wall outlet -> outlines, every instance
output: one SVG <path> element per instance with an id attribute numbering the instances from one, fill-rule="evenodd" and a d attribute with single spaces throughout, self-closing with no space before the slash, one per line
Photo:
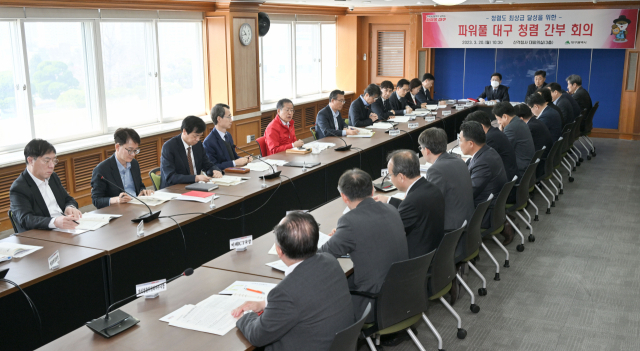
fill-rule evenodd
<path id="1" fill-rule="evenodd" d="M 251 142 L 255 141 L 256 137 L 255 139 L 255 135 L 247 135 L 247 143 L 251 143 Z"/>

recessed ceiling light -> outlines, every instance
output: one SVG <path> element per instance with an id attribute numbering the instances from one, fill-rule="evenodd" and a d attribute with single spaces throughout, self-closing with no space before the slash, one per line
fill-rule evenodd
<path id="1" fill-rule="evenodd" d="M 372 2 L 370 1 L 362 1 L 362 3 L 368 4 Z"/>

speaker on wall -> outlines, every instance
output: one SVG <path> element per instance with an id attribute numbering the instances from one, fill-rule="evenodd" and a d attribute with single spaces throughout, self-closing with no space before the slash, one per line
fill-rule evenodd
<path id="1" fill-rule="evenodd" d="M 258 18 L 259 36 L 261 37 L 265 36 L 268 32 L 270 28 L 270 21 L 269 17 L 266 13 L 262 12 L 258 12 Z"/>

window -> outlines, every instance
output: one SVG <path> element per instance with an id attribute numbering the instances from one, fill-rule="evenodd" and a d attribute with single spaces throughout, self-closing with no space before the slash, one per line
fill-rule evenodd
<path id="1" fill-rule="evenodd" d="M 0 20 L 0 152 L 19 150 L 32 138 L 42 138 L 54 143 L 66 142 L 94 136 L 111 134 L 117 128 L 126 126 L 133 127 L 165 122 L 183 118 L 188 115 L 205 115 L 205 92 L 202 35 L 202 14 L 165 11 L 137 11 L 97 10 L 53 9 L 28 8 L 17 10 L 15 16 L 24 18 Z"/>
<path id="2" fill-rule="evenodd" d="M 161 81 L 162 103 L 163 116 L 165 120 L 172 119 L 181 119 L 188 115 L 198 115 L 205 112 L 205 88 L 203 68 L 202 41 L 202 29 L 200 23 L 186 22 L 162 22 L 158 23 Z"/>
<path id="3" fill-rule="evenodd" d="M 336 24 L 305 20 L 301 21 L 276 19 L 272 21 L 270 30 L 265 37 L 260 38 L 261 80 L 261 97 L 262 103 L 271 103 L 283 98 L 293 98 L 326 92 L 336 89 L 335 67 L 336 63 Z"/>

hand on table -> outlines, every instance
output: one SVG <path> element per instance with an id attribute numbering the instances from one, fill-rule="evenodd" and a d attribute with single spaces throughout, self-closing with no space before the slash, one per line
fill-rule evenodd
<path id="1" fill-rule="evenodd" d="M 153 190 L 143 189 L 138 196 L 149 196 L 154 194 L 154 191 Z"/>
<path id="2" fill-rule="evenodd" d="M 388 203 L 389 198 L 388 196 L 380 195 L 376 195 L 372 198 L 376 201 L 384 203 Z"/>
<path id="3" fill-rule="evenodd" d="M 202 174 L 204 175 L 198 175 L 195 177 L 195 181 L 198 182 L 202 181 L 205 182 L 209 182 L 210 179 L 211 178 L 206 175 Z M 215 172 L 217 171 L 214 171 L 214 178 L 215 176 Z"/>
<path id="4" fill-rule="evenodd" d="M 243 315 L 245 311 L 252 311 L 257 313 L 263 311 L 265 307 L 265 302 L 263 301 L 247 301 L 237 308 L 233 310 L 232 311 L 231 313 L 234 318 L 238 318 L 242 316 Z"/>
<path id="5" fill-rule="evenodd" d="M 335 234 L 336 230 L 336 228 L 335 228 L 328 234 L 327 235 L 331 237 L 332 236 Z"/>
<path id="6" fill-rule="evenodd" d="M 304 144 L 305 143 L 301 140 L 297 140 L 297 141 L 293 143 L 293 146 L 297 148 L 299 148 L 303 146 Z"/>
<path id="7" fill-rule="evenodd" d="M 82 218 L 82 214 L 81 211 L 74 207 L 70 206 L 68 206 L 65 210 L 64 212 L 65 216 L 66 216 L 74 220 L 76 220 Z"/>
<path id="8" fill-rule="evenodd" d="M 348 128 L 344 129 L 346 130 L 346 135 L 355 135 L 359 134 L 359 131 L 357 129 L 353 129 Z"/>

